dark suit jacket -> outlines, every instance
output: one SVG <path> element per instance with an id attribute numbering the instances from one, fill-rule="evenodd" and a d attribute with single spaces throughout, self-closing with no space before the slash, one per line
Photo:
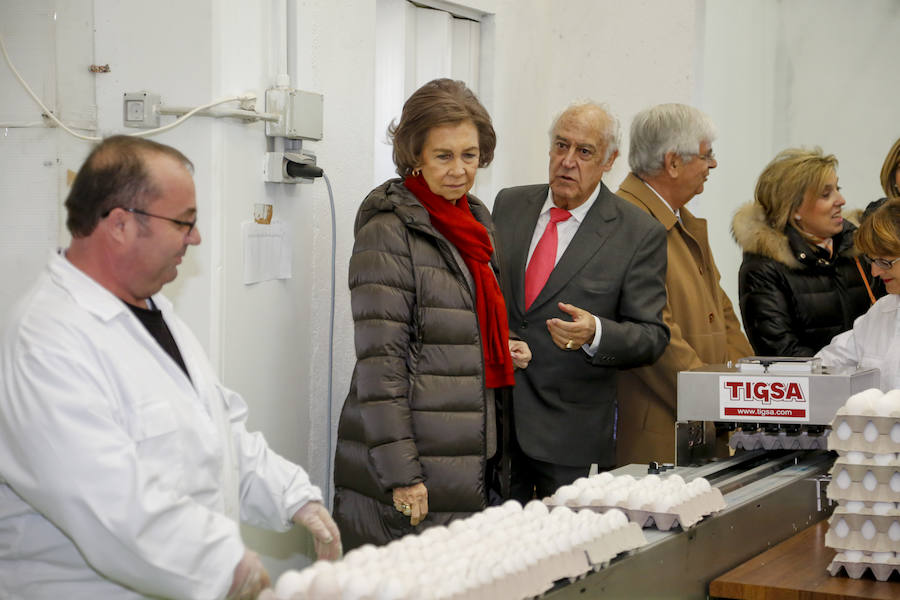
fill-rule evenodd
<path id="1" fill-rule="evenodd" d="M 561 465 L 577 466 L 596 463 L 603 467 L 615 465 L 616 370 L 652 363 L 661 355 L 670 337 L 661 315 L 666 299 L 665 280 L 667 259 L 665 229 L 659 222 L 609 191 L 605 185 L 542 290 L 527 312 L 524 308 L 524 278 L 528 249 L 549 188 L 547 184 L 508 188 L 499 192 L 493 210 L 502 286 L 508 309 L 510 331 L 528 343 L 533 357 L 527 369 L 516 371 L 516 383 L 513 393 L 513 411 L 517 437 L 522 450 L 534 459 Z M 545 322 L 552 317 L 570 318 L 559 310 L 557 302 L 565 302 L 589 311 L 600 319 L 602 330 L 598 351 L 593 358 L 582 350 L 568 351 L 558 348 L 552 341 Z"/>

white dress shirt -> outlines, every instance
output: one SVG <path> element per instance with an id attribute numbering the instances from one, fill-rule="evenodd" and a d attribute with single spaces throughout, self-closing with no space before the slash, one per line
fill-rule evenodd
<path id="1" fill-rule="evenodd" d="M 558 239 L 556 256 L 554 262 L 554 266 L 558 263 L 571 242 L 589 210 L 598 197 L 602 184 L 598 184 L 587 200 L 579 206 L 568 211 L 573 215 L 568 219 L 557 223 L 557 231 Z M 528 253 L 527 265 L 550 220 L 550 209 L 556 206 L 550 189 L 537 221 Z M 581 347 L 592 357 L 596 353 L 601 337 L 601 321 L 594 315 L 595 327 L 595 335 L 590 345 L 585 344 Z"/>

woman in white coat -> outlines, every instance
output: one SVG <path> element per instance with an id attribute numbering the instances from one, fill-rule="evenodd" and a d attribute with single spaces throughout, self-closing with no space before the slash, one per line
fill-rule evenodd
<path id="1" fill-rule="evenodd" d="M 900 199 L 896 198 L 888 201 L 863 220 L 855 236 L 856 246 L 868 257 L 872 275 L 881 278 L 888 293 L 874 304 L 866 313 L 855 320 L 853 328 L 833 338 L 831 342 L 817 354 L 826 366 L 856 366 L 864 368 L 878 368 L 881 372 L 881 389 L 885 391 L 900 388 Z"/>

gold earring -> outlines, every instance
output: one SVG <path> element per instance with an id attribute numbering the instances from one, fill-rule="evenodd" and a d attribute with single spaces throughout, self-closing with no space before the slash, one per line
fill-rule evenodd
<path id="1" fill-rule="evenodd" d="M 415 168 L 414 170 L 413 168 L 412 174 L 414 177 L 418 177 L 420 175 L 421 171 L 419 168 Z"/>

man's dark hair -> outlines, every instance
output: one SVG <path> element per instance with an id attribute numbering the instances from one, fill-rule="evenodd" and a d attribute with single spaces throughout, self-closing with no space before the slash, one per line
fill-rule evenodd
<path id="1" fill-rule="evenodd" d="M 65 203 L 67 211 L 67 227 L 74 238 L 87 237 L 93 232 L 100 220 L 116 207 L 144 209 L 159 192 L 145 164 L 145 158 L 152 154 L 161 154 L 170 157 L 179 162 L 192 172 L 193 164 L 179 151 L 169 146 L 138 137 L 118 135 L 104 139 L 88 156 L 77 175 Z"/>

